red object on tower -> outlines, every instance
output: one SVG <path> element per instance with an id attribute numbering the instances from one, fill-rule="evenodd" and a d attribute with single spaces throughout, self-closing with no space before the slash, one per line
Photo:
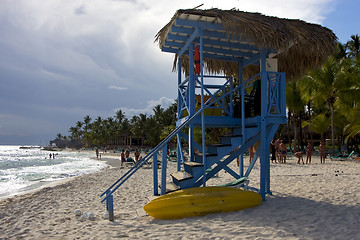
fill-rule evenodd
<path id="1" fill-rule="evenodd" d="M 201 70 L 200 65 L 200 54 L 198 46 L 195 46 L 195 57 L 194 55 L 195 71 L 198 76 L 199 75 Z"/>

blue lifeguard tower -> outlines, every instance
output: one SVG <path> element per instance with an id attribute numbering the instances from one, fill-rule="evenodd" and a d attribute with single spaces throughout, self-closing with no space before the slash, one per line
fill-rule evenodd
<path id="1" fill-rule="evenodd" d="M 175 54 L 174 69 L 177 69 L 178 105 L 176 129 L 146 156 L 108 189 L 102 195 L 110 214 L 113 210 L 112 194 L 119 187 L 142 166 L 152 159 L 154 195 L 162 195 L 175 190 L 202 186 L 206 186 L 207 181 L 223 169 L 237 179 L 248 177 L 259 156 L 260 162 L 260 186 L 254 186 L 265 201 L 265 196 L 270 193 L 270 144 L 280 124 L 286 123 L 286 76 L 294 79 L 304 73 L 307 68 L 320 66 L 334 50 L 336 36 L 328 29 L 315 24 L 311 24 L 298 20 L 281 19 L 262 15 L 257 13 L 249 13 L 236 10 L 226 10 L 212 9 L 208 10 L 189 9 L 177 11 L 169 23 L 162 28 L 155 37 L 162 51 Z M 177 140 L 177 172 L 167 173 L 167 144 L 175 136 Z M 208 128 L 226 129 L 228 134 L 220 137 L 217 144 L 206 145 L 206 132 Z M 254 159 L 246 170 L 244 167 L 243 160 L 244 153 L 253 145 L 256 151 Z M 236 157 L 240 158 L 239 168 L 233 169 L 228 166 Z M 195 142 L 195 128 L 201 129 L 201 142 Z M 166 183 L 167 175 L 171 174 L 172 182 Z M 157 159 L 158 153 L 162 151 L 161 159 Z M 158 170 L 158 161 L 161 165 L 161 170 Z"/>

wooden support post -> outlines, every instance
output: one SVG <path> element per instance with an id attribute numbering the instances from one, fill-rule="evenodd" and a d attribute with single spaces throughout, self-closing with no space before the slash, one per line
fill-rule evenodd
<path id="1" fill-rule="evenodd" d="M 195 88 L 194 67 L 194 51 L 193 44 L 192 42 L 189 46 L 189 86 L 188 84 L 189 99 L 188 104 L 189 102 L 189 117 L 193 116 L 195 112 Z M 194 147 L 193 142 L 194 144 L 194 126 L 191 122 L 189 125 L 189 161 L 194 161 Z"/>
<path id="2" fill-rule="evenodd" d="M 155 152 L 153 155 L 153 167 L 152 165 L 153 169 L 153 189 L 154 187 L 153 191 L 154 195 L 158 195 L 158 163 L 157 156 L 158 152 Z"/>
<path id="3" fill-rule="evenodd" d="M 246 136 L 245 132 L 246 134 L 245 127 L 246 129 L 245 122 L 245 97 L 244 99 L 245 91 L 245 86 L 243 83 L 243 73 L 242 64 L 240 63 L 238 63 L 238 72 L 239 74 L 238 79 L 238 83 L 241 87 L 240 89 L 241 113 L 241 125 L 242 139 L 241 141 L 243 145 L 245 142 Z M 239 161 L 239 171 L 240 177 L 243 177 L 244 175 L 244 153 L 241 153 Z"/>
<path id="4" fill-rule="evenodd" d="M 181 94 L 180 85 L 182 82 L 182 72 L 181 74 L 182 69 L 182 65 L 181 56 L 178 56 L 178 107 L 178 111 L 177 118 L 180 119 L 181 117 L 181 109 L 183 104 L 183 99 Z M 177 134 L 177 171 L 180 171 L 181 169 L 181 153 L 182 149 L 181 144 L 181 138 L 180 134 Z"/>
<path id="5" fill-rule="evenodd" d="M 161 169 L 161 195 L 167 194 L 166 193 L 166 177 L 167 159 L 167 145 L 165 144 L 162 150 L 162 154 Z"/>
<path id="6" fill-rule="evenodd" d="M 204 104 L 204 85 L 203 66 L 203 38 L 202 31 L 201 28 L 199 31 L 200 35 L 200 62 L 201 82 L 201 106 L 202 110 L 201 115 L 202 137 L 202 143 L 203 171 L 203 187 L 206 187 L 206 180 L 207 182 L 206 173 L 207 165 L 206 156 L 205 129 L 205 123 Z"/>
<path id="7" fill-rule="evenodd" d="M 177 137 L 177 171 L 181 171 L 181 167 L 183 163 L 182 158 L 182 153 L 181 138 L 180 134 L 178 132 Z"/>
<path id="8" fill-rule="evenodd" d="M 267 117 L 268 91 L 267 86 L 266 63 L 267 51 L 264 49 L 262 49 L 261 52 L 260 68 L 261 76 L 261 115 L 260 119 L 261 137 L 261 142 L 260 149 L 261 147 L 260 166 L 260 194 L 265 202 L 266 189 L 269 183 L 267 182 L 269 178 L 268 179 L 269 169 L 269 156 L 268 154 L 269 150 L 269 146 L 266 140 L 267 139 L 266 135 Z"/>
<path id="9" fill-rule="evenodd" d="M 106 210 L 109 211 L 109 201 L 107 197 L 106 200 Z M 106 195 L 107 196 L 108 196 L 110 192 L 109 188 L 105 193 Z"/>
<path id="10" fill-rule="evenodd" d="M 280 112 L 282 113 L 281 115 L 286 118 L 286 74 L 283 72 L 278 74 L 280 74 L 280 82 L 279 80 L 280 86 L 280 104 L 281 108 Z"/>
<path id="11" fill-rule="evenodd" d="M 234 111 L 233 106 L 234 106 L 233 101 L 233 77 L 230 77 L 230 97 L 229 104 L 230 112 L 230 116 L 233 116 L 234 115 Z"/>
<path id="12" fill-rule="evenodd" d="M 276 124 L 272 124 L 268 131 L 267 136 L 267 142 L 270 144 L 280 124 L 278 123 L 274 123 Z M 266 193 L 271 194 L 272 194 L 271 190 L 270 189 L 270 171 L 268 173 L 267 179 L 266 192 Z M 269 170 L 270 170 L 270 158 L 269 160 Z M 268 155 L 270 155 L 270 152 L 268 152 Z"/>
<path id="13" fill-rule="evenodd" d="M 113 195 L 109 195 L 111 196 L 108 196 L 107 200 L 107 204 L 109 216 L 109 220 L 112 221 L 114 221 L 114 217 L 113 204 Z"/>
<path id="14" fill-rule="evenodd" d="M 181 111 L 183 100 L 182 96 L 181 95 L 180 87 L 182 80 L 182 75 L 181 70 L 182 72 L 182 67 L 181 56 L 178 56 L 178 101 L 177 110 L 178 114 L 177 115 L 179 120 L 181 117 Z"/>

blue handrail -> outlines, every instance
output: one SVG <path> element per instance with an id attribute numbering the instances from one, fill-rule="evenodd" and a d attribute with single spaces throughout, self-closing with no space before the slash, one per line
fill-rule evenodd
<path id="1" fill-rule="evenodd" d="M 161 149 L 181 130 L 200 113 L 201 113 L 202 109 L 201 107 L 195 114 L 187 119 L 181 124 L 172 132 L 166 137 L 153 149 L 142 159 L 138 162 L 127 172 L 119 179 L 100 195 L 100 197 L 103 197 L 106 193 L 106 196 L 100 201 L 103 202 L 111 195 L 128 179 L 140 168 L 146 163 L 150 160 L 151 157 Z M 212 98 L 208 99 L 204 105 L 204 109 L 208 102 L 210 102 L 211 99 Z"/>

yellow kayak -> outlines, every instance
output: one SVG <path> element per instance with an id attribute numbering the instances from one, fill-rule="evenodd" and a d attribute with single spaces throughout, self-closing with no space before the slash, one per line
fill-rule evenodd
<path id="1" fill-rule="evenodd" d="M 147 214 L 155 218 L 164 219 L 176 219 L 194 216 L 203 216 L 208 214 L 224 212 L 235 211 L 253 207 L 260 205 L 262 201 L 261 197 L 258 193 L 229 187 L 212 186 L 210 187 L 199 187 L 180 190 L 166 194 L 152 200 L 143 207 Z"/>

